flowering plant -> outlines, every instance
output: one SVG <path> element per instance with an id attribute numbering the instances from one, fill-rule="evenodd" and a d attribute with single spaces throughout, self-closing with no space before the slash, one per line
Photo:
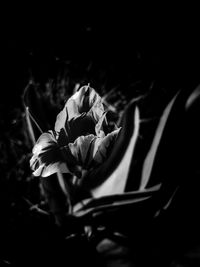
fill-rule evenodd
<path id="1" fill-rule="evenodd" d="M 103 101 L 102 99 L 96 91 L 88 85 L 82 87 L 73 95 L 67 101 L 63 109 L 58 115 L 55 124 L 54 129 L 44 133 L 42 133 L 33 148 L 33 155 L 30 161 L 30 165 L 35 176 L 39 176 L 46 177 L 58 172 L 65 173 L 71 173 L 81 180 L 85 177 L 89 171 L 96 168 L 103 163 L 112 149 L 117 136 L 120 130 L 116 125 L 110 133 L 108 123 L 106 117 L 106 113 Z"/>

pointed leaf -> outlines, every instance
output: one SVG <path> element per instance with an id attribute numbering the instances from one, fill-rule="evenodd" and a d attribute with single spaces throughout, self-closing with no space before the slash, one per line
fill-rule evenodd
<path id="1" fill-rule="evenodd" d="M 109 178 L 108 177 L 115 171 L 115 170 L 121 161 L 125 153 L 130 142 L 130 140 L 133 135 L 134 130 L 137 128 L 138 122 L 137 122 L 133 119 L 135 116 L 136 107 L 134 101 L 131 101 L 127 107 L 123 115 L 121 123 L 122 128 L 115 142 L 115 144 L 111 152 L 111 153 L 103 164 L 98 168 L 93 171 L 89 172 L 87 176 L 83 181 L 82 185 L 85 190 L 89 189 L 88 188 L 92 189 L 96 188 Z M 94 177 L 98 177 L 98 179 L 94 179 Z M 136 130 L 136 133 L 138 133 L 138 130 Z"/>

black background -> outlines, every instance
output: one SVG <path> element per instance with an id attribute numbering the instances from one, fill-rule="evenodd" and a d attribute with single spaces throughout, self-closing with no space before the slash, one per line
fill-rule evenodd
<path id="1" fill-rule="evenodd" d="M 52 8 L 51 12 L 45 7 L 42 11 L 40 6 L 34 5 L 25 10 L 23 6 L 20 12 L 14 8 L 10 9 L 2 24 L 3 28 L 1 36 L 3 46 L 1 53 L 2 78 L 0 103 L 1 117 L 6 122 L 0 124 L 7 129 L 11 126 L 11 118 L 15 117 L 14 108 L 22 107 L 22 94 L 25 87 L 32 76 L 39 82 L 44 81 L 51 77 L 56 77 L 57 72 L 64 62 L 72 62 L 83 70 L 91 61 L 98 74 L 105 70 L 108 80 L 117 85 L 119 84 L 124 91 L 128 90 L 129 85 L 138 81 L 147 82 L 148 86 L 152 81 L 156 81 L 158 90 L 164 90 L 170 94 L 180 89 L 194 89 L 200 82 L 199 64 L 200 60 L 199 32 L 200 28 L 197 15 L 186 7 L 184 13 L 180 6 L 176 10 L 173 6 L 168 9 L 164 6 L 159 10 L 155 7 L 143 6 L 139 8 L 133 5 L 125 10 L 119 5 L 116 11 L 116 3 L 110 8 L 106 5 L 96 3 L 92 10 L 90 6 L 82 8 L 79 4 L 71 9 L 66 2 L 66 7 Z M 37 225 L 38 228 L 31 232 L 29 226 L 24 230 L 19 221 L 21 231 L 17 235 L 18 230 L 13 229 L 16 237 L 11 234 L 9 240 L 5 231 L 5 239 L 8 244 L 5 250 L 9 255 L 10 244 L 15 240 L 13 251 L 22 250 L 16 249 L 21 234 L 26 242 L 26 236 L 32 234 L 32 239 L 39 243 L 34 233 L 40 234 L 46 226 Z M 71 72 L 72 80 L 74 76 L 80 75 L 76 72 L 78 68 Z M 95 80 L 91 74 L 91 85 L 95 86 Z M 37 244 L 39 251 L 43 249 L 42 244 Z M 10 212 L 6 207 L 6 216 L 10 217 Z M 22 248 L 26 253 L 26 243 Z M 2 229 L 4 231 L 4 224 Z"/>
<path id="2" fill-rule="evenodd" d="M 33 6 L 20 12 L 13 10 L 8 15 L 3 23 L 2 43 L 6 46 L 2 49 L 3 68 L 5 72 L 4 77 L 6 82 L 2 91 L 8 102 L 15 102 L 29 80 L 31 71 L 41 79 L 45 79 L 55 73 L 56 60 L 74 62 L 79 65 L 86 64 L 91 61 L 102 69 L 110 69 L 111 77 L 121 84 L 147 79 L 161 81 L 161 87 L 172 88 L 193 88 L 199 83 L 199 71 L 198 67 L 200 58 L 199 45 L 199 26 L 197 14 L 186 6 L 183 11 L 181 6 L 177 8 L 173 7 L 143 6 L 138 8 L 136 5 L 126 6 L 116 4 L 110 7 L 99 3 L 82 7 L 78 3 L 72 8 L 68 5 L 58 8 L 54 5 L 50 13 L 48 9 L 41 10 L 40 6 Z"/>

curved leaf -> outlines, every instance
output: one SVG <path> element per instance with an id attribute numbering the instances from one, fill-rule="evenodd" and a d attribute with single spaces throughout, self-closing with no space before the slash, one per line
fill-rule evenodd
<path id="1" fill-rule="evenodd" d="M 92 189 L 96 188 L 109 178 L 113 172 L 114 172 L 124 156 L 129 145 L 131 137 L 134 135 L 134 131 L 135 131 L 135 135 L 134 139 L 137 139 L 137 137 L 139 129 L 139 113 L 138 109 L 137 109 L 134 101 L 130 102 L 124 113 L 122 118 L 121 125 L 122 126 L 118 136 L 115 142 L 115 144 L 110 154 L 105 162 L 98 168 L 93 171 L 89 172 L 88 174 L 83 181 L 81 185 L 82 186 L 87 190 L 88 188 Z M 95 178 L 98 177 L 98 179 Z"/>

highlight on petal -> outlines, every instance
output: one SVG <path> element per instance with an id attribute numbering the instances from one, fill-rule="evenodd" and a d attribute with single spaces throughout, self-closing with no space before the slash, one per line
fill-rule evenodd
<path id="1" fill-rule="evenodd" d="M 72 110 L 72 103 L 74 100 L 73 107 L 77 106 L 76 112 L 78 111 L 79 114 L 85 112 L 92 115 L 95 121 L 97 122 L 103 114 L 104 112 L 104 108 L 102 99 L 98 93 L 92 88 L 89 85 L 81 87 L 68 101 L 69 103 L 67 106 L 69 120 L 74 117 L 74 107 Z"/>
<path id="2" fill-rule="evenodd" d="M 33 155 L 31 159 L 30 160 L 30 166 L 33 171 L 33 175 L 38 176 L 46 177 L 54 173 L 59 171 L 64 172 L 69 172 L 67 165 L 63 162 L 63 158 L 60 147 L 58 145 L 52 131 L 48 131 L 50 132 L 44 133 L 42 134 L 35 145 L 33 149 Z"/>
<path id="3" fill-rule="evenodd" d="M 92 117 L 90 118 L 95 122 L 93 123 L 97 123 L 102 116 L 104 112 L 104 108 L 103 104 L 102 99 L 96 92 L 94 89 L 89 86 L 83 86 L 71 97 L 68 100 L 65 105 L 63 109 L 57 116 L 56 122 L 54 127 L 56 132 L 60 132 L 61 129 L 65 129 L 67 133 L 69 126 L 69 122 L 70 122 L 74 119 L 84 114 L 88 117 Z M 80 133 L 79 136 L 81 135 Z"/>
<path id="4" fill-rule="evenodd" d="M 77 108 L 79 113 L 87 112 L 90 108 L 91 107 L 90 104 L 89 100 L 90 96 L 90 91 L 93 90 L 89 85 L 88 86 L 84 86 L 79 89 L 69 100 L 70 101 L 68 102 L 73 101 Z M 68 110 L 69 114 L 71 112 L 70 107 Z"/>
<path id="5" fill-rule="evenodd" d="M 66 164 L 65 163 L 55 162 L 57 163 L 50 164 L 46 166 L 45 164 L 41 164 L 39 168 L 36 169 L 33 173 L 34 177 L 35 176 L 47 177 L 55 173 L 59 173 L 57 172 L 64 173 L 69 173 L 69 169 L 68 169 Z"/>
<path id="6" fill-rule="evenodd" d="M 99 137 L 103 137 L 101 138 L 105 137 L 105 131 L 104 133 L 105 127 L 108 127 L 108 123 L 107 121 L 106 114 L 105 112 L 99 120 L 95 127 L 95 131 L 97 136 Z"/>
<path id="7" fill-rule="evenodd" d="M 97 123 L 99 120 L 103 115 L 105 111 L 102 98 L 96 93 L 94 89 L 92 89 L 92 92 L 90 97 L 91 97 L 90 101 L 91 101 L 90 107 L 91 107 L 88 113 L 89 114 L 90 114 Z"/>
<path id="8" fill-rule="evenodd" d="M 56 122 L 54 128 L 56 132 L 60 132 L 61 129 L 65 129 L 68 118 L 67 113 L 67 109 L 66 105 L 67 105 L 66 103 L 62 111 L 57 115 Z"/>
<path id="9" fill-rule="evenodd" d="M 55 137 L 52 131 L 51 131 L 44 133 L 40 136 L 32 150 L 33 154 L 34 154 L 38 155 L 44 151 L 45 151 L 51 148 L 51 147 L 56 145 L 57 144 L 56 141 Z"/>
<path id="10" fill-rule="evenodd" d="M 91 135 L 83 136 L 78 137 L 75 141 L 74 143 L 69 143 L 69 145 L 68 146 L 72 154 L 76 159 L 79 165 L 84 166 L 89 165 L 91 161 L 92 157 L 91 156 L 92 144 L 96 137 L 92 134 Z"/>
<path id="11" fill-rule="evenodd" d="M 94 162 L 101 163 L 106 159 L 111 150 L 113 146 L 113 144 L 121 128 L 118 128 L 118 129 L 110 133 L 103 138 L 98 138 L 95 142 L 93 153 L 93 156 Z"/>
<path id="12" fill-rule="evenodd" d="M 70 98 L 69 98 L 67 102 L 66 102 L 64 107 L 62 111 L 57 115 L 55 126 L 54 128 L 56 132 L 60 132 L 61 129 L 63 129 L 67 128 L 67 123 L 72 119 L 80 115 L 81 114 L 78 109 L 78 105 L 77 104 L 72 97 Z"/>
<path id="13" fill-rule="evenodd" d="M 33 171 L 34 171 L 33 174 L 35 176 L 39 176 L 46 177 L 51 175 L 57 172 L 66 173 L 70 173 L 70 172 L 67 166 L 67 162 L 64 162 L 62 158 L 62 154 L 59 147 L 57 147 L 49 150 L 38 155 L 34 154 L 30 161 L 30 166 Z"/>

